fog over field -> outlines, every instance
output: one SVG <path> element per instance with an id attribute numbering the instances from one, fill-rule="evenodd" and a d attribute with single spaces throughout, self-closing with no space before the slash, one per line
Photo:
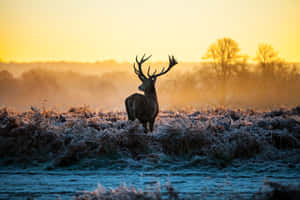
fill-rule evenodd
<path id="1" fill-rule="evenodd" d="M 138 92 L 138 87 L 141 82 L 135 74 L 133 70 L 133 63 L 119 63 L 112 60 L 93 63 L 59 62 L 12 63 L 0 63 L 0 104 L 4 106 L 12 107 L 18 110 L 26 110 L 32 105 L 47 108 L 54 108 L 58 110 L 65 110 L 72 106 L 80 106 L 87 105 L 94 109 L 111 110 L 125 110 L 124 101 L 126 97 L 135 92 Z M 222 80 L 219 79 L 214 69 L 213 64 L 205 63 L 179 63 L 170 73 L 158 79 L 156 86 L 161 109 L 167 109 L 173 108 L 182 109 L 224 105 L 228 107 L 243 107 L 268 108 L 282 106 L 294 106 L 300 103 L 300 75 L 299 64 L 283 63 L 285 64 L 274 65 L 272 73 L 264 74 L 259 64 L 249 64 L 239 65 L 234 68 L 233 76 L 227 81 L 227 85 L 225 97 L 225 102 L 221 102 L 222 90 Z M 169 63 L 155 62 L 145 66 L 144 71 L 146 71 L 148 66 L 151 65 L 151 71 L 160 70 Z"/>

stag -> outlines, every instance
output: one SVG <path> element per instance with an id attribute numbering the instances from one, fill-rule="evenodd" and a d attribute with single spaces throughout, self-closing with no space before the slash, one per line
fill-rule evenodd
<path id="1" fill-rule="evenodd" d="M 147 126 L 148 122 L 151 133 L 153 130 L 153 126 L 157 115 L 159 111 L 159 106 L 155 86 L 156 81 L 157 77 L 167 73 L 171 68 L 177 64 L 177 62 L 174 56 L 169 56 L 169 65 L 167 69 L 163 68 L 160 73 L 156 74 L 156 70 L 150 75 L 150 66 L 148 67 L 147 76 L 143 73 L 142 64 L 150 58 L 151 56 L 145 58 L 145 53 L 142 58 L 141 57 L 140 61 L 136 55 L 136 61 L 138 68 L 136 68 L 135 63 L 133 65 L 134 71 L 139 78 L 143 82 L 138 88 L 139 90 L 144 92 L 144 95 L 137 93 L 135 93 L 126 98 L 125 103 L 128 116 L 128 120 L 135 121 L 133 120 L 137 119 L 142 123 L 144 128 L 144 132 L 147 133 L 148 131 Z"/>

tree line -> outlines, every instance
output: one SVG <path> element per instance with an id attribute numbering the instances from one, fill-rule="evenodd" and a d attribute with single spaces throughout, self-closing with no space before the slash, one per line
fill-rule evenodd
<path id="1" fill-rule="evenodd" d="M 300 105 L 300 79 L 299 66 L 294 63 L 289 63 L 280 57 L 278 52 L 269 44 L 259 44 L 255 58 L 242 54 L 237 42 L 229 38 L 223 38 L 215 41 L 207 50 L 203 58 L 206 62 L 193 67 L 191 63 L 181 63 L 165 78 L 158 81 L 157 88 L 158 96 L 162 109 L 173 107 L 181 108 L 188 107 L 198 107 L 209 105 L 223 105 L 229 107 L 243 107 L 247 106 L 264 107 L 287 105 L 288 106 Z M 9 106 L 25 109 L 30 105 L 40 104 L 46 100 L 49 106 L 60 105 L 67 107 L 77 105 L 91 105 L 92 107 L 109 109 L 116 108 L 124 108 L 124 99 L 131 93 L 136 92 L 139 81 L 132 71 L 132 67 L 129 63 L 120 65 L 109 63 L 109 65 L 68 63 L 32 63 L 24 65 L 16 64 L 3 64 L 0 73 L 0 105 Z M 184 67 L 194 70 L 178 70 Z M 251 58 L 255 63 L 249 62 Z M 100 69 L 106 73 L 100 73 Z M 111 70 L 114 65 L 114 71 Z M 95 74 L 98 69 L 99 73 Z"/>
<path id="2" fill-rule="evenodd" d="M 164 97 L 169 97 L 164 100 L 170 102 L 176 105 L 187 105 L 200 106 L 208 104 L 239 107 L 240 106 L 250 106 L 265 107 L 287 105 L 300 105 L 300 77 L 299 68 L 296 63 L 289 63 L 279 56 L 279 52 L 274 49 L 270 44 L 259 43 L 255 58 L 251 58 L 247 55 L 242 53 L 237 42 L 230 38 L 220 38 L 210 45 L 202 59 L 207 62 L 201 63 L 201 67 L 196 67 L 190 72 L 175 75 L 164 81 L 160 86 Z M 256 62 L 249 62 L 250 59 Z"/>
<path id="3" fill-rule="evenodd" d="M 220 81 L 220 103 L 224 105 L 226 104 L 227 89 L 228 81 L 236 76 L 240 76 L 243 78 L 248 79 L 247 75 L 250 75 L 249 68 L 247 64 L 250 57 L 248 55 L 242 54 L 237 42 L 230 38 L 223 38 L 218 40 L 209 46 L 206 53 L 202 58 L 209 61 L 212 66 L 217 77 Z M 286 62 L 281 58 L 279 56 L 279 52 L 274 49 L 270 44 L 261 43 L 258 47 L 256 55 L 253 59 L 258 65 L 256 69 L 260 76 L 260 85 L 263 89 L 268 90 L 275 86 L 273 81 L 276 80 L 283 83 L 284 82 L 291 81 L 290 84 L 300 84 L 295 82 L 295 79 L 299 78 L 297 71 L 296 65 L 292 65 Z"/>

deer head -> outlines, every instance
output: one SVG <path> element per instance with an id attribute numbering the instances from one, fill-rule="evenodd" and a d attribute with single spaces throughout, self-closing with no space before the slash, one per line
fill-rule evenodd
<path id="1" fill-rule="evenodd" d="M 150 72 L 150 66 L 148 67 L 147 76 L 143 73 L 142 68 L 142 64 L 148 60 L 151 56 L 151 55 L 145 58 L 145 53 L 139 61 L 137 55 L 136 58 L 136 62 L 138 66 L 138 68 L 135 67 L 135 62 L 133 66 L 134 70 L 134 71 L 142 82 L 142 84 L 137 88 L 147 94 L 154 92 L 155 92 L 155 85 L 157 77 L 167 73 L 170 69 L 178 63 L 174 57 L 175 56 L 169 56 L 169 65 L 167 69 L 163 68 L 160 73 L 156 74 L 157 70 L 155 70 L 151 75 Z"/>

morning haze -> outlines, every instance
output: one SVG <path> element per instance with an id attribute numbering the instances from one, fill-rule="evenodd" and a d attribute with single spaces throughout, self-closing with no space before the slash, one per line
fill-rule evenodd
<path id="1" fill-rule="evenodd" d="M 171 73 L 157 83 L 158 95 L 163 108 L 190 106 L 195 107 L 210 105 L 260 106 L 285 105 L 291 106 L 299 103 L 299 67 L 300 55 L 297 49 L 300 45 L 297 33 L 299 26 L 299 2 L 294 0 L 239 1 L 235 0 L 225 1 L 198 1 L 194 0 L 184 1 L 140 1 L 136 0 L 128 1 L 75 1 L 65 0 L 45 1 L 5 0 L 0 3 L 0 22 L 1 26 L 0 39 L 0 69 L 1 93 L 0 104 L 24 110 L 33 105 L 63 108 L 74 106 L 89 105 L 95 108 L 108 109 L 124 109 L 124 100 L 127 95 L 137 90 L 139 81 L 134 74 L 132 66 L 136 55 L 153 54 L 150 64 L 153 69 L 160 70 L 168 65 L 167 61 L 168 55 L 174 55 L 179 63 Z"/>

